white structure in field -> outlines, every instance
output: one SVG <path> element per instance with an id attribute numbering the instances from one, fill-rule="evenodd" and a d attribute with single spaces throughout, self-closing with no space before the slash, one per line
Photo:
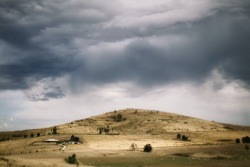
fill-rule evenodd
<path id="1" fill-rule="evenodd" d="M 60 140 L 54 139 L 49 139 L 44 141 L 48 142 L 58 142 Z"/>

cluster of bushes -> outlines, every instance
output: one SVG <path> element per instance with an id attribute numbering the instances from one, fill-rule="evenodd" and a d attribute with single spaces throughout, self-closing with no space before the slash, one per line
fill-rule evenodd
<path id="1" fill-rule="evenodd" d="M 184 135 L 178 134 L 177 135 L 177 139 L 184 141 L 187 141 L 188 139 L 188 137 Z"/>
<path id="2" fill-rule="evenodd" d="M 240 139 L 238 138 L 234 141 L 238 144 L 240 144 L 240 143 L 242 140 L 242 143 L 247 144 L 245 146 L 245 150 L 249 151 L 247 150 L 249 150 L 249 145 L 248 147 L 247 143 L 250 143 L 250 137 L 248 136 L 242 137 L 242 139 L 240 142 Z"/>
<path id="3" fill-rule="evenodd" d="M 248 136 L 242 137 L 242 141 L 241 139 L 242 143 L 250 143 L 250 137 Z M 238 144 L 240 143 L 240 139 L 238 138 L 234 141 Z"/>
<path id="4" fill-rule="evenodd" d="M 80 138 L 76 136 L 72 135 L 70 139 L 70 141 L 79 142 L 80 142 Z"/>

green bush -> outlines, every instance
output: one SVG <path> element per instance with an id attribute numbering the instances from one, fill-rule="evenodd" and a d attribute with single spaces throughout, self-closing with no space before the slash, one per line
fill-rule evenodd
<path id="1" fill-rule="evenodd" d="M 146 144 L 144 147 L 144 152 L 151 152 L 153 148 L 152 148 L 151 144 Z"/>
<path id="2" fill-rule="evenodd" d="M 242 143 L 250 143 L 250 137 L 248 136 L 242 138 Z"/>
<path id="3" fill-rule="evenodd" d="M 52 134 L 57 134 L 57 127 L 55 127 L 57 126 L 53 127 L 52 132 Z"/>
<path id="4" fill-rule="evenodd" d="M 79 142 L 80 142 L 80 138 L 76 136 L 72 135 L 70 139 L 70 141 Z"/>
<path id="5" fill-rule="evenodd" d="M 181 134 L 177 134 L 177 139 L 181 139 Z"/>
<path id="6" fill-rule="evenodd" d="M 68 162 L 70 164 L 77 164 L 76 154 L 72 154 L 74 155 L 68 157 L 68 158 L 65 159 L 67 163 Z"/>
<path id="7" fill-rule="evenodd" d="M 182 135 L 182 139 L 183 141 L 187 141 L 188 139 L 188 137 L 184 135 Z"/>
<path id="8" fill-rule="evenodd" d="M 240 139 L 238 138 L 234 141 L 238 144 L 240 143 Z"/>

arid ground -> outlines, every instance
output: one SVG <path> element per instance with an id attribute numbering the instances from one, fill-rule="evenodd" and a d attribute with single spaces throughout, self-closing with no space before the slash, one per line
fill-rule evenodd
<path id="1" fill-rule="evenodd" d="M 133 167 L 146 166 L 171 166 L 175 167 L 190 166 L 223 166 L 227 167 L 244 166 L 250 166 L 250 151 L 245 149 L 246 143 L 235 144 L 235 139 L 250 135 L 250 127 L 223 124 L 212 121 L 207 121 L 175 114 L 156 111 L 152 111 L 133 109 L 114 111 L 90 118 L 48 128 L 21 131 L 5 132 L 0 132 L 0 166 L 31 167 L 41 167 L 45 166 L 49 167 L 84 166 L 129 166 Z M 78 164 L 68 164 L 64 159 L 76 153 Z M 81 142 L 77 144 L 68 143 L 72 135 L 79 138 Z M 143 152 L 143 147 L 147 144 L 151 144 L 153 150 L 149 153 Z M 189 137 L 186 141 L 177 138 L 177 133 Z M 60 143 L 66 142 L 67 149 L 62 150 Z M 135 143 L 137 147 L 133 152 L 131 149 L 131 143 Z M 55 139 L 60 142 L 44 142 L 48 139 Z"/>

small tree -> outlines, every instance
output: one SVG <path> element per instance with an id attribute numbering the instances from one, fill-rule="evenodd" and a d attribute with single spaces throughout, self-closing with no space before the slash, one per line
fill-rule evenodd
<path id="1" fill-rule="evenodd" d="M 116 116 L 116 120 L 119 122 L 121 122 L 123 119 L 122 113 L 121 115 L 120 113 Z"/>
<path id="2" fill-rule="evenodd" d="M 70 141 L 74 141 L 75 136 L 73 134 L 70 139 Z"/>
<path id="3" fill-rule="evenodd" d="M 57 127 L 55 127 L 57 126 L 53 127 L 52 132 L 52 134 L 57 134 Z"/>
<path id="4" fill-rule="evenodd" d="M 181 139 L 181 134 L 177 134 L 177 139 Z"/>
<path id="5" fill-rule="evenodd" d="M 152 148 L 151 144 L 146 144 L 144 147 L 144 152 L 151 152 L 153 148 Z"/>
<path id="6" fill-rule="evenodd" d="M 24 138 L 27 138 L 27 134 L 26 135 L 25 133 Z"/>
<path id="7" fill-rule="evenodd" d="M 188 137 L 184 135 L 183 134 L 182 139 L 183 141 L 187 141 Z"/>
<path id="8" fill-rule="evenodd" d="M 40 137 L 40 133 L 37 133 L 37 137 Z"/>
<path id="9" fill-rule="evenodd" d="M 238 138 L 234 141 L 238 144 L 240 143 L 240 139 Z"/>
<path id="10" fill-rule="evenodd" d="M 30 136 L 32 139 L 34 136 L 33 132 Z"/>

